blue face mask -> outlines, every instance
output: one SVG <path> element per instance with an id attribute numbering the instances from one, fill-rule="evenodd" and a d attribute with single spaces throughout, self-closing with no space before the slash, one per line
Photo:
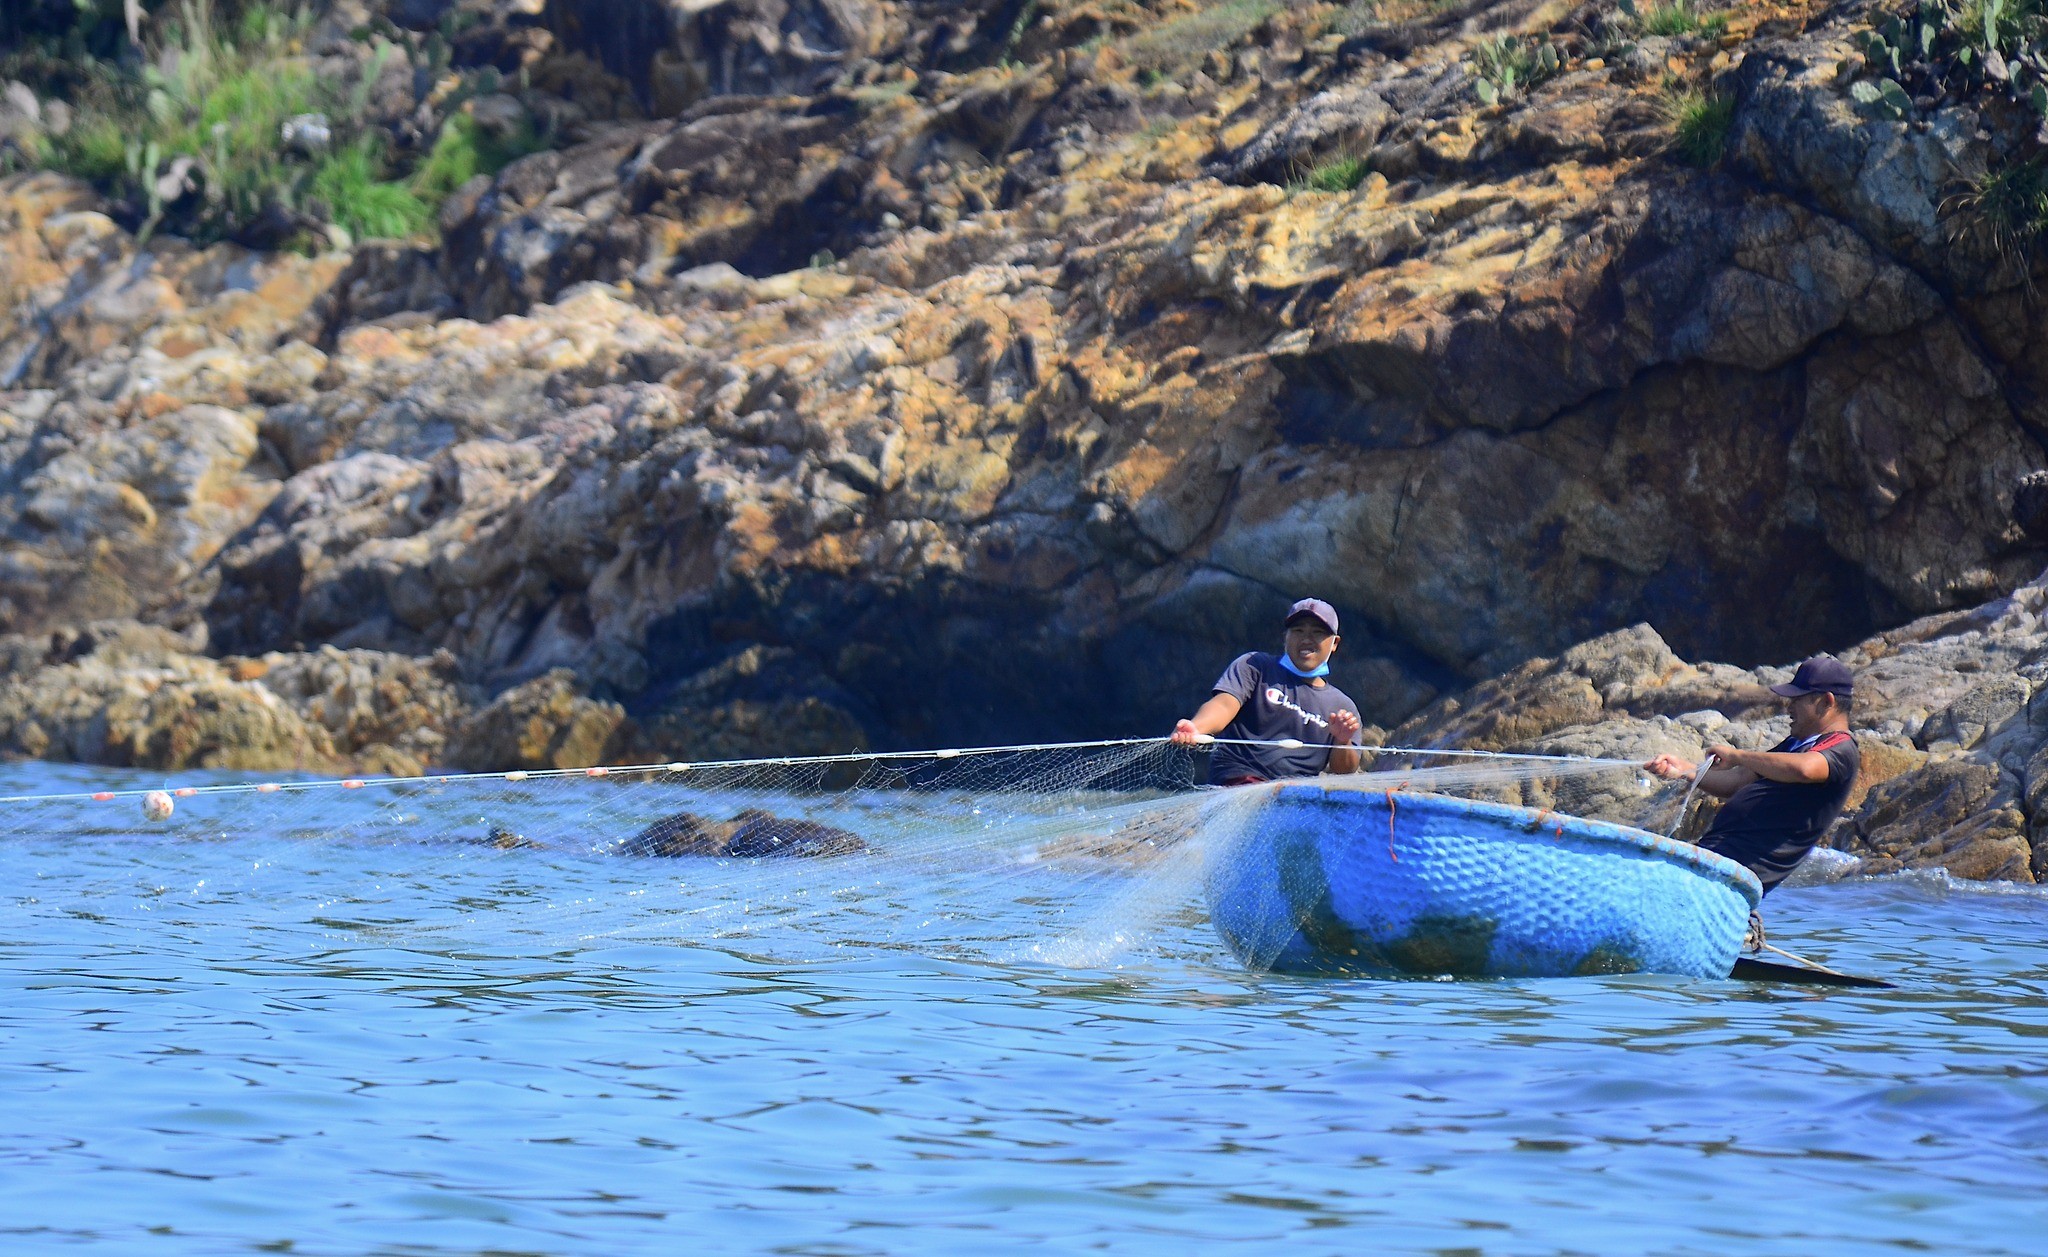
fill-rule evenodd
<path id="1" fill-rule="evenodd" d="M 1304 671 L 1294 664 L 1289 656 L 1283 651 L 1278 656 L 1279 661 L 1286 670 L 1303 679 L 1313 679 L 1327 676 L 1330 670 L 1327 661 L 1312 671 Z"/>

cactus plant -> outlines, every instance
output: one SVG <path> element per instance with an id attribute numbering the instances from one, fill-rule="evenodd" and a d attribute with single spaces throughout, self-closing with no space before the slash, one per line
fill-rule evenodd
<path id="1" fill-rule="evenodd" d="M 1473 77 L 1474 94 L 1483 106 L 1493 106 L 1554 77 L 1562 69 L 1562 60 L 1556 46 L 1546 37 L 1523 37 L 1502 33 L 1475 46 L 1465 68 Z"/>
<path id="2" fill-rule="evenodd" d="M 1911 115 L 1913 97 L 1965 97 L 1978 92 L 2001 94 L 2048 120 L 2048 19 L 2041 0 L 1918 0 L 1910 12 L 1887 15 L 1864 34 L 1860 45 L 1861 63 L 1852 58 L 1839 67 L 1839 77 L 1848 80 L 1852 98 L 1882 117 L 1900 121 Z"/>

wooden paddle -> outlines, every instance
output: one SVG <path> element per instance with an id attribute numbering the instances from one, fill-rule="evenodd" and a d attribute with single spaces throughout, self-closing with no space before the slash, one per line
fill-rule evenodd
<path id="1" fill-rule="evenodd" d="M 1730 978 L 1737 980 L 1862 989 L 1894 989 L 1895 984 L 1878 979 L 1846 974 L 1816 966 L 1784 964 L 1739 956 L 1734 963 Z"/>

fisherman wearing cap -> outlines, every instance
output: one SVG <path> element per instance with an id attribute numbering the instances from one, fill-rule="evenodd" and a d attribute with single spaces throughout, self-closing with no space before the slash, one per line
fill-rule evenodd
<path id="1" fill-rule="evenodd" d="M 1727 800 L 1697 845 L 1749 867 L 1768 893 L 1791 872 L 1840 814 L 1858 772 L 1859 750 L 1848 723 L 1853 687 L 1850 669 L 1832 657 L 1818 656 L 1802 662 L 1789 683 L 1770 686 L 1773 692 L 1790 700 L 1791 735 L 1768 751 L 1747 751 L 1723 744 L 1708 749 L 1711 769 L 1699 778 L 1698 789 Z M 1695 764 L 1664 754 L 1648 762 L 1647 770 L 1666 779 L 1686 779 L 1698 772 Z"/>
<path id="2" fill-rule="evenodd" d="M 1194 745 L 1210 734 L 1220 739 L 1211 753 L 1210 782 L 1222 786 L 1358 770 L 1360 756 L 1355 743 L 1361 726 L 1354 701 L 1327 681 L 1328 661 L 1340 643 L 1338 614 L 1326 601 L 1305 598 L 1289 608 L 1282 653 L 1249 652 L 1233 661 L 1214 685 L 1212 695 L 1191 718 L 1179 721 L 1171 737 L 1175 743 Z M 1289 739 L 1301 744 L 1294 747 L 1269 745 Z"/>

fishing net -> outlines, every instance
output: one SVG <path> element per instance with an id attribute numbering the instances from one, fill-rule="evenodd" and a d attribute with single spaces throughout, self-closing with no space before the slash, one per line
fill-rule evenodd
<path id="1" fill-rule="evenodd" d="M 229 781 L 207 776 L 162 786 L 18 795 L 4 799 L 10 844 L 253 844 L 252 883 L 265 863 L 290 862 L 306 891 L 271 895 L 271 911 L 305 914 L 308 900 L 339 929 L 386 928 L 414 943 L 443 931 L 473 942 L 480 928 L 458 902 L 436 919 L 380 920 L 377 888 L 315 875 L 345 852 L 382 851 L 377 874 L 429 885 L 438 875 L 487 861 L 513 889 L 524 866 L 603 866 L 606 874 L 577 896 L 538 876 L 524 911 L 508 912 L 500 896 L 487 929 L 567 944 L 601 938 L 647 942 L 733 940 L 778 955 L 791 945 L 889 947 L 1080 967 L 1110 963 L 1170 921 L 1200 922 L 1205 881 L 1257 831 L 1259 790 L 1206 787 L 1206 748 L 1139 741 L 390 779 Z M 1470 756 L 1422 751 L 1377 754 L 1364 772 L 1320 779 L 1345 790 L 1442 792 L 1627 823 L 1663 832 L 1673 822 L 1682 790 L 1616 760 Z"/>

